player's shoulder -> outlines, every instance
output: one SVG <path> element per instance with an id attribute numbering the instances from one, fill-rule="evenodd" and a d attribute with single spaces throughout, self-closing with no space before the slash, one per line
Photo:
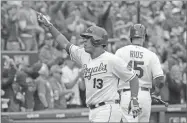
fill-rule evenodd
<path id="1" fill-rule="evenodd" d="M 143 50 L 144 54 L 147 54 L 145 55 L 149 57 L 146 57 L 150 59 L 150 61 L 154 61 L 158 59 L 159 59 L 156 53 L 147 48 L 141 47 L 145 50 Z"/>
<path id="2" fill-rule="evenodd" d="M 123 55 L 124 57 L 126 53 L 127 55 L 130 51 L 131 50 L 133 49 L 133 45 L 126 45 L 128 46 L 124 46 L 116 50 L 115 55 L 123 57 Z"/>
<path id="3" fill-rule="evenodd" d="M 128 46 L 124 46 L 118 49 L 116 52 L 122 52 L 126 50 L 132 49 L 134 46 L 135 45 L 126 45 Z"/>
<path id="4" fill-rule="evenodd" d="M 113 59 L 111 58 L 116 58 L 116 56 L 114 54 L 107 51 L 105 51 L 105 56 L 109 56 L 106 58 Z"/>
<path id="5" fill-rule="evenodd" d="M 83 49 L 83 47 L 77 46 L 73 44 L 70 44 L 70 49 L 73 48 L 81 50 Z"/>
<path id="6" fill-rule="evenodd" d="M 145 47 L 146 52 L 150 54 L 150 55 L 154 57 L 158 57 L 155 52 L 152 51 L 146 48 Z"/>
<path id="7" fill-rule="evenodd" d="M 106 52 L 106 57 L 109 61 L 110 62 L 112 63 L 119 62 L 120 59 L 121 61 L 121 58 L 109 52 Z"/>
<path id="8" fill-rule="evenodd" d="M 85 52 L 84 48 L 79 46 L 77 46 L 73 44 L 72 43 L 69 49 L 71 52 L 73 48 L 73 52 L 74 51 L 78 53 L 82 53 L 87 54 L 89 53 Z"/>
<path id="9" fill-rule="evenodd" d="M 83 47 L 77 46 L 73 44 L 72 43 L 69 49 L 71 55 L 72 53 L 77 55 L 81 57 L 84 57 L 84 59 L 89 59 L 90 58 L 90 54 L 85 51 Z"/>
<path id="10" fill-rule="evenodd" d="M 152 51 L 147 48 L 143 47 L 139 47 L 143 52 L 148 54 L 151 55 L 155 55 L 153 56 L 157 55 Z"/>

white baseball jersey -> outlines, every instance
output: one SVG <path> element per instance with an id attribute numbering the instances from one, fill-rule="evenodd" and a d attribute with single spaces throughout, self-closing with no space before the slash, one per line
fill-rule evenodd
<path id="1" fill-rule="evenodd" d="M 152 88 L 152 80 L 156 78 L 156 77 L 163 76 L 163 71 L 161 67 L 161 65 L 159 59 L 155 53 L 143 47 L 134 45 L 130 45 L 123 47 L 117 50 L 116 52 L 116 56 L 118 56 L 124 60 L 124 62 L 127 62 L 129 66 L 133 68 L 136 72 L 138 76 L 139 80 L 139 86 L 141 87 Z M 119 90 L 125 88 L 130 88 L 129 85 L 129 83 L 125 83 L 120 81 L 119 86 Z"/>
<path id="2" fill-rule="evenodd" d="M 69 51 L 71 59 L 78 63 L 83 67 L 84 71 L 84 76 L 86 88 L 86 101 L 87 105 L 92 104 L 97 104 L 101 102 L 108 102 L 113 101 L 117 99 L 119 99 L 119 94 L 117 93 L 118 89 L 118 83 L 119 78 L 123 80 L 125 82 L 127 82 L 136 76 L 136 75 L 135 71 L 130 71 L 132 70 L 127 69 L 127 64 L 124 63 L 123 60 L 116 56 L 106 51 L 98 57 L 94 59 L 91 58 L 90 54 L 86 53 L 84 49 L 74 45 L 70 45 Z"/>

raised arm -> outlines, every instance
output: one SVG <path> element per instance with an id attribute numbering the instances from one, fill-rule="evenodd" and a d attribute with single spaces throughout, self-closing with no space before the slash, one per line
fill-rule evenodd
<path id="1" fill-rule="evenodd" d="M 47 17 L 42 14 L 37 12 L 37 15 L 38 21 L 45 25 L 49 30 L 53 36 L 55 40 L 58 44 L 60 47 L 60 48 L 64 49 L 68 52 L 69 52 L 69 48 L 71 44 L 70 43 L 65 36 L 60 33 L 53 25 L 47 18 Z"/>
<path id="2" fill-rule="evenodd" d="M 78 46 L 71 44 L 64 35 L 59 32 L 53 25 L 45 16 L 40 13 L 37 13 L 38 17 L 37 15 L 39 22 L 40 22 L 46 26 L 48 28 L 49 28 L 50 31 L 54 38 L 56 42 L 57 44 L 58 42 L 58 47 L 61 49 L 65 49 L 68 54 L 70 55 L 71 59 L 72 60 L 76 62 L 77 64 L 82 65 L 86 55 L 90 55 L 87 53 L 86 53 L 84 49 Z"/>

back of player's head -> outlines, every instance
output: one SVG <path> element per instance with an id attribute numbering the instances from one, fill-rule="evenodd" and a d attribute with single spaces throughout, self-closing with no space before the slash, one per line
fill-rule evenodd
<path id="1" fill-rule="evenodd" d="M 133 39 L 138 38 L 142 38 L 143 40 L 144 41 L 145 41 L 146 33 L 146 29 L 144 25 L 140 24 L 134 24 L 130 29 L 130 37 L 131 43 Z"/>
<path id="2" fill-rule="evenodd" d="M 144 25 L 140 24 L 134 24 L 130 29 L 130 38 L 143 37 L 141 38 L 145 37 L 146 33 L 146 29 Z"/>
<path id="3" fill-rule="evenodd" d="M 85 32 L 86 33 L 83 33 L 79 36 L 84 37 L 91 37 L 91 39 L 92 45 L 97 47 L 98 46 L 103 45 L 101 46 L 106 46 L 108 41 L 108 36 L 106 30 L 100 27 L 96 26 L 92 26 L 88 28 Z"/>

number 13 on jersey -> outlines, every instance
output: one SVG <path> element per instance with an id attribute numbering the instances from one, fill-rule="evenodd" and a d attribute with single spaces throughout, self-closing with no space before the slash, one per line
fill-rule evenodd
<path id="1" fill-rule="evenodd" d="M 94 78 L 93 81 L 93 88 L 101 89 L 103 86 L 103 80 L 102 79 L 98 79 Z"/>
<path id="2" fill-rule="evenodd" d="M 141 78 L 144 74 L 144 70 L 142 69 L 142 65 L 144 65 L 144 61 L 133 61 L 131 60 L 128 64 L 128 66 L 131 66 L 137 73 L 139 70 L 138 78 Z"/>

